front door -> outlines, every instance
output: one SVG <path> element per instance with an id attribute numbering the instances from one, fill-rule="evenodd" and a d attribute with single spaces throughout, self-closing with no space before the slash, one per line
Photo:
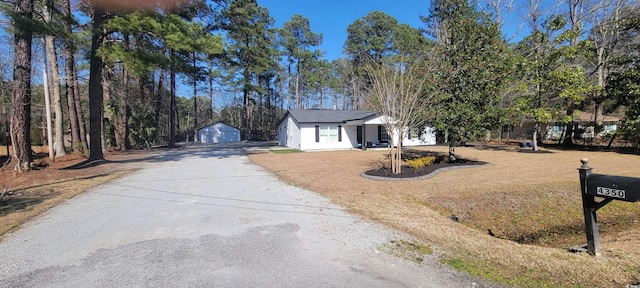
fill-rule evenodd
<path id="1" fill-rule="evenodd" d="M 357 144 L 360 144 L 360 146 L 363 142 L 362 135 L 363 137 L 362 132 L 362 126 L 357 126 Z"/>

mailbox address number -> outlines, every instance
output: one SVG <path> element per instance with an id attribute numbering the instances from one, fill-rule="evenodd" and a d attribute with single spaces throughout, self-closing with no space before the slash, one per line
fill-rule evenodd
<path id="1" fill-rule="evenodd" d="M 614 189 L 610 188 L 602 187 L 597 187 L 596 194 L 599 195 L 604 196 L 617 198 L 624 199 L 625 197 L 625 190 Z"/>

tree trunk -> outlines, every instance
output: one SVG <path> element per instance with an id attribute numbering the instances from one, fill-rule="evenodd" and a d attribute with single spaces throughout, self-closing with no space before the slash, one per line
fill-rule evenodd
<path id="1" fill-rule="evenodd" d="M 604 47 L 598 47 L 597 51 L 598 57 L 597 56 L 598 61 L 597 76 L 597 81 L 596 85 L 602 89 L 606 88 L 605 87 L 605 73 L 606 75 L 604 60 Z M 595 119 L 594 120 L 595 125 L 602 125 L 603 111 L 603 106 L 602 102 L 604 101 L 603 93 L 599 90 L 600 91 L 596 91 L 594 115 Z"/>
<path id="2" fill-rule="evenodd" d="M 454 162 L 458 159 L 455 156 L 455 145 L 453 140 L 449 139 L 449 160 L 450 162 Z"/>
<path id="3" fill-rule="evenodd" d="M 394 154 L 395 154 L 394 148 L 391 146 L 388 147 L 389 151 L 389 157 L 391 168 L 392 175 L 393 174 L 399 174 L 397 173 L 396 172 L 396 166 L 395 159 L 396 159 Z"/>
<path id="4" fill-rule="evenodd" d="M 295 89 L 296 105 L 296 109 L 300 109 L 300 104 L 301 104 L 299 92 L 300 73 L 300 65 L 298 60 L 297 67 L 296 76 Z"/>
<path id="5" fill-rule="evenodd" d="M 617 135 L 617 131 L 616 133 L 615 131 L 611 138 L 607 146 L 607 149 L 610 149 Z"/>
<path id="6" fill-rule="evenodd" d="M 78 84 L 75 72 L 74 46 L 72 40 L 67 40 L 65 43 L 65 83 L 67 103 L 67 107 L 71 131 L 71 143 L 72 151 L 77 152 L 82 146 L 80 138 L 80 133 L 75 102 L 76 104 L 75 98 L 80 96 L 75 95 L 78 90 L 76 86 Z M 70 0 L 63 0 L 62 4 L 63 6 L 62 12 L 64 17 L 67 18 L 73 17 L 71 15 Z M 72 30 L 69 18 L 63 21 L 64 28 L 67 33 L 71 34 Z"/>
<path id="7" fill-rule="evenodd" d="M 77 152 L 81 146 L 81 144 L 79 128 L 75 102 L 75 87 L 76 82 L 74 78 L 75 75 L 73 70 L 74 70 L 75 63 L 73 53 L 68 46 L 65 49 L 65 73 L 66 77 L 65 78 L 66 93 L 67 99 L 67 106 L 70 124 L 71 132 L 71 143 L 72 151 Z"/>
<path id="8" fill-rule="evenodd" d="M 194 71 L 193 86 L 193 97 L 194 119 L 194 140 L 193 142 L 195 143 L 199 142 L 198 135 L 198 120 L 197 99 L 197 70 L 196 55 L 194 51 L 193 58 L 193 66 L 195 73 Z"/>
<path id="9" fill-rule="evenodd" d="M 396 159 L 395 160 L 396 170 L 395 168 L 396 174 L 401 174 L 402 162 L 402 143 L 403 135 L 402 133 L 398 133 L 398 143 L 394 143 L 396 138 L 392 135 L 391 135 L 390 139 L 389 144 L 392 148 L 396 150 L 395 155 Z M 402 129 L 401 127 L 399 130 Z"/>
<path id="10" fill-rule="evenodd" d="M 175 147 L 175 135 L 176 131 L 175 127 L 176 115 L 176 69 L 174 61 L 175 54 L 173 50 L 170 53 L 171 62 L 170 67 L 170 100 L 169 115 L 170 113 L 169 122 L 169 131 L 170 129 L 169 137 L 169 141 L 168 146 L 171 148 Z"/>
<path id="11" fill-rule="evenodd" d="M 55 48 L 54 37 L 50 35 L 45 36 L 46 50 L 51 79 L 51 90 L 53 98 L 53 102 L 55 118 L 54 129 L 55 127 L 55 139 L 51 142 L 54 142 L 55 152 L 55 156 L 62 156 L 66 155 L 64 144 L 64 137 L 63 116 L 61 100 L 60 83 L 60 78 L 57 57 Z M 51 22 L 51 10 L 53 6 L 53 3 L 48 3 L 44 11 L 45 12 L 44 16 L 47 22 Z"/>
<path id="12" fill-rule="evenodd" d="M 73 86 L 75 91 L 74 94 L 74 98 L 76 109 L 79 132 L 79 136 L 83 151 L 89 150 L 85 123 L 84 116 L 84 112 L 82 108 L 81 101 L 81 97 L 79 91 L 78 77 L 77 73 L 77 69 L 74 63 L 73 68 L 73 78 L 74 84 Z M 75 59 L 74 62 L 75 64 Z"/>
<path id="13" fill-rule="evenodd" d="M 51 103 L 50 99 L 51 90 L 49 86 L 49 79 L 47 71 L 48 66 L 46 63 L 48 58 L 46 54 L 48 50 L 46 44 L 46 40 L 42 39 L 43 47 L 43 59 L 44 64 L 42 68 L 43 74 L 43 79 L 45 107 L 45 116 L 42 123 L 43 131 L 44 133 L 44 125 L 46 121 L 46 133 L 47 134 L 43 133 L 43 139 L 47 138 L 48 153 L 51 161 L 55 161 L 55 156 L 53 144 L 52 142 L 53 136 L 51 124 Z"/>
<path id="14" fill-rule="evenodd" d="M 103 143 L 103 147 L 113 147 L 113 149 L 118 150 L 118 146 L 116 138 L 116 117 L 118 106 L 118 92 L 114 92 L 112 88 L 113 83 L 112 83 L 115 76 L 106 67 L 102 69 L 102 87 L 104 96 L 103 99 L 104 103 L 109 103 L 106 105 L 110 108 L 104 110 L 104 122 L 109 121 L 112 126 L 112 131 L 104 131 L 104 139 L 108 134 L 109 138 L 109 143 Z"/>
<path id="15" fill-rule="evenodd" d="M 127 115 L 128 111 L 129 87 L 129 74 L 127 69 L 123 68 L 122 76 L 122 80 L 123 90 L 115 93 L 116 100 L 114 99 L 115 104 L 114 115 L 114 131 L 116 142 L 116 146 L 118 150 L 122 151 L 126 151 L 129 147 L 127 142 L 128 130 Z"/>
<path id="16" fill-rule="evenodd" d="M 566 128 L 566 133 L 563 140 L 562 145 L 566 147 L 574 145 L 573 144 L 573 136 L 575 129 L 575 124 L 572 120 L 572 122 L 566 124 L 567 130 Z"/>
<path id="17" fill-rule="evenodd" d="M 394 137 L 393 135 L 393 131 L 395 131 L 386 125 L 383 127 L 388 131 L 390 140 L 391 140 L 388 147 L 392 174 L 398 174 L 400 173 L 399 168 L 399 163 L 397 155 L 397 150 L 395 146 L 394 148 L 393 141 Z"/>
<path id="18" fill-rule="evenodd" d="M 102 125 L 103 117 L 103 93 L 101 80 L 103 61 L 97 54 L 97 50 L 102 45 L 103 34 L 104 9 L 100 7 L 94 7 L 93 20 L 93 27 L 91 44 L 90 57 L 89 93 L 89 145 L 90 143 L 88 161 L 104 160 L 101 144 Z"/>
<path id="19" fill-rule="evenodd" d="M 210 69 L 209 78 L 208 76 L 209 88 L 210 106 L 207 110 L 209 113 L 208 117 L 209 115 L 210 120 L 209 124 L 213 124 L 214 120 L 214 109 L 213 111 L 214 103 L 214 78 L 212 74 L 213 74 L 213 64 L 209 61 L 210 66 L 209 71 Z"/>
<path id="20" fill-rule="evenodd" d="M 162 102 L 164 94 L 164 82 L 166 75 L 166 70 L 164 69 L 160 69 L 159 74 L 158 85 L 155 104 L 154 118 L 156 122 L 156 127 L 157 125 L 158 129 L 161 127 L 160 122 L 160 114 L 162 106 Z M 165 135 L 164 133 L 166 132 L 163 128 L 161 133 L 161 135 Z"/>
<path id="21" fill-rule="evenodd" d="M 538 140 L 537 142 L 538 134 L 539 126 L 540 126 L 538 122 L 536 122 L 533 134 L 532 140 L 533 144 L 532 142 L 533 149 L 534 151 L 538 151 Z"/>
<path id="22" fill-rule="evenodd" d="M 114 89 L 111 88 L 113 84 L 113 80 L 115 79 L 115 75 L 110 75 L 112 74 L 108 68 L 103 66 L 101 70 L 102 87 L 103 95 L 103 101 L 108 103 L 110 101 L 116 100 L 117 96 L 113 96 L 112 93 Z M 105 112 L 103 107 L 103 124 L 101 136 L 102 142 L 101 146 L 105 149 L 107 147 L 105 134 L 104 127 L 104 122 L 108 117 Z M 111 119 L 114 119 L 113 114 Z M 115 128 L 113 133 L 115 134 Z"/>
<path id="23" fill-rule="evenodd" d="M 244 72 L 243 71 L 245 84 L 244 83 L 243 93 L 242 116 L 241 140 L 248 140 L 248 108 L 249 90 L 250 72 L 246 68 Z"/>
<path id="24" fill-rule="evenodd" d="M 13 83 L 12 106 L 13 112 L 10 126 L 10 133 L 14 152 L 14 156 L 9 164 L 13 166 L 19 171 L 30 169 L 32 159 L 30 130 L 31 126 L 31 58 L 32 32 L 29 28 L 14 21 L 15 32 L 14 41 L 14 59 L 13 70 L 14 68 Z M 22 17 L 21 21 L 31 21 L 33 13 L 33 0 L 16 0 L 14 6 L 14 11 L 18 17 Z"/>

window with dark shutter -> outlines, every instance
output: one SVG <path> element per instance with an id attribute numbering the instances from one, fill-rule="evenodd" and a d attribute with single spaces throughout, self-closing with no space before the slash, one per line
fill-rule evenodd
<path id="1" fill-rule="evenodd" d="M 315 126 L 315 142 L 320 142 L 320 131 L 319 126 Z"/>
<path id="2" fill-rule="evenodd" d="M 338 142 L 341 142 L 342 140 L 342 126 L 338 125 Z"/>
<path id="3" fill-rule="evenodd" d="M 380 125 L 378 125 L 378 142 L 380 142 L 382 138 L 382 126 Z"/>

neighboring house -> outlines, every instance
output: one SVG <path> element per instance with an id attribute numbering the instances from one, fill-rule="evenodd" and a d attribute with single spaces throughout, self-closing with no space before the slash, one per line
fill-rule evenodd
<path id="1" fill-rule="evenodd" d="M 523 121 L 521 126 L 506 126 L 502 127 L 502 131 L 503 137 L 514 139 L 531 139 L 535 127 L 535 123 L 533 120 L 527 119 Z M 585 139 L 594 138 L 593 124 L 595 119 L 594 114 L 582 111 L 578 111 L 574 117 L 574 123 L 576 124 L 577 128 L 582 130 L 581 138 Z M 540 128 L 542 135 L 540 135 L 541 139 L 552 140 L 559 140 L 564 134 L 566 130 L 566 124 L 561 122 L 552 122 L 548 124 L 542 124 Z M 615 132 L 621 119 L 613 116 L 605 115 L 600 119 L 602 122 L 602 129 L 599 135 L 603 136 L 607 134 Z"/>
<path id="2" fill-rule="evenodd" d="M 575 115 L 574 120 L 578 129 L 583 129 L 581 137 L 583 139 L 595 138 L 595 134 L 593 125 L 595 118 L 595 114 L 582 111 L 578 111 Z M 599 136 L 603 136 L 607 134 L 615 132 L 621 119 L 613 116 L 603 115 L 600 121 L 602 121 L 602 129 L 599 134 Z M 559 140 L 566 128 L 566 125 L 562 123 L 553 123 L 553 125 L 547 126 L 547 139 Z"/>
<path id="3" fill-rule="evenodd" d="M 219 143 L 236 142 L 240 142 L 240 131 L 239 129 L 229 125 L 222 122 L 218 122 L 208 126 L 198 129 L 198 138 L 199 142 L 204 143 Z"/>
<path id="4" fill-rule="evenodd" d="M 384 117 L 372 111 L 344 110 L 288 110 L 278 125 L 278 135 L 279 145 L 304 150 L 361 149 L 379 147 L 388 147 L 390 142 L 389 135 L 384 126 Z M 435 145 L 435 132 L 431 127 L 427 127 L 422 132 L 416 129 L 404 131 L 405 136 L 402 142 L 402 146 Z"/>

